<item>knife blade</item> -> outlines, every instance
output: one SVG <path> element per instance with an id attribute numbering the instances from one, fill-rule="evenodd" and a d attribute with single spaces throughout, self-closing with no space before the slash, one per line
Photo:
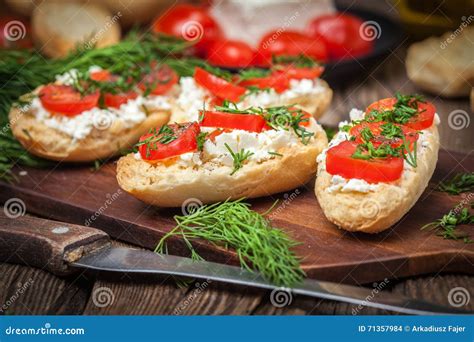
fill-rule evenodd
<path id="1" fill-rule="evenodd" d="M 395 294 L 372 290 L 367 288 L 307 279 L 293 288 L 280 288 L 268 282 L 257 272 L 251 272 L 239 267 L 205 261 L 198 261 L 178 256 L 158 254 L 145 250 L 111 247 L 109 236 L 102 231 L 93 228 L 56 222 L 32 217 L 13 218 L 0 214 L 0 261 L 21 264 L 42 268 L 60 276 L 72 273 L 80 269 L 116 272 L 153 274 L 176 276 L 216 281 L 277 291 L 284 291 L 289 293 L 344 302 L 409 314 L 423 315 L 442 314 L 468 314 L 469 312 Z"/>

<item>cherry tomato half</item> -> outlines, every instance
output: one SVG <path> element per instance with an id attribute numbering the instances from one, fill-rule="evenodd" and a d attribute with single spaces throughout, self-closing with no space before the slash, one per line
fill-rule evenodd
<path id="1" fill-rule="evenodd" d="M 180 124 L 173 124 L 167 125 L 167 131 L 160 134 L 160 128 L 156 128 L 154 132 L 143 135 L 140 139 L 139 152 L 142 158 L 149 161 L 160 160 L 180 155 L 189 152 L 194 152 L 198 150 L 197 137 L 200 132 L 200 128 L 197 122 L 192 123 Z M 164 135 L 172 136 L 174 139 L 167 143 L 163 143 L 158 140 L 163 139 Z"/>
<path id="2" fill-rule="evenodd" d="M 97 106 L 100 94 L 97 92 L 83 96 L 80 92 L 76 91 L 72 86 L 49 84 L 41 88 L 39 95 L 40 100 L 44 108 L 51 112 L 71 116 L 77 115 L 83 112 L 91 109 Z"/>
<path id="3" fill-rule="evenodd" d="M 270 62 L 273 55 L 281 55 L 294 56 L 305 55 L 317 60 L 324 61 L 328 60 L 328 54 L 325 42 L 322 38 L 314 37 L 310 37 L 302 33 L 295 31 L 275 31 L 267 34 L 262 38 L 259 44 L 258 53 L 266 58 Z"/>
<path id="4" fill-rule="evenodd" d="M 373 48 L 373 41 L 368 37 L 363 37 L 363 21 L 357 17 L 349 14 L 337 13 L 335 14 L 329 14 L 316 17 L 310 24 L 307 31 L 310 36 L 315 37 L 323 37 L 327 45 L 328 51 L 331 59 L 338 59 L 349 58 L 353 56 L 357 57 L 368 54 Z"/>
<path id="5" fill-rule="evenodd" d="M 220 98 L 229 100 L 233 102 L 238 102 L 241 96 L 246 92 L 245 88 L 234 84 L 207 71 L 201 68 L 196 67 L 194 77 L 196 83 L 205 88 L 209 91 L 214 95 Z"/>
<path id="6" fill-rule="evenodd" d="M 274 89 L 277 93 L 281 93 L 290 88 L 289 79 L 285 73 L 274 73 L 264 77 L 253 78 L 237 81 L 238 84 L 245 87 L 256 87 L 260 89 L 264 89 L 269 88 Z"/>
<path id="7" fill-rule="evenodd" d="M 210 45 L 210 47 L 207 53 L 207 60 L 213 65 L 222 67 L 239 68 L 243 68 L 252 65 L 254 57 L 254 51 L 249 45 L 241 41 L 229 40 L 218 40 Z"/>
<path id="8" fill-rule="evenodd" d="M 145 75 L 141 81 L 139 82 L 138 86 L 142 91 L 146 91 L 150 86 L 151 90 L 151 94 L 156 95 L 162 95 L 168 92 L 178 81 L 178 76 L 174 70 L 170 67 L 166 65 L 161 65 L 163 66 L 155 67 L 149 74 Z"/>
<path id="9" fill-rule="evenodd" d="M 436 108 L 432 103 L 428 102 L 423 102 L 419 101 L 417 104 L 418 113 L 412 117 L 410 119 L 407 123 L 403 124 L 406 126 L 416 130 L 423 130 L 428 128 L 432 126 L 434 121 L 434 116 L 436 112 Z M 376 110 L 380 111 L 393 109 L 397 102 L 397 98 L 386 98 L 375 102 L 368 106 L 366 110 L 366 114 L 370 114 L 371 111 Z"/>
<path id="10" fill-rule="evenodd" d="M 204 56 L 211 43 L 215 41 L 223 36 L 222 31 L 217 23 L 208 12 L 205 7 L 188 4 L 176 4 L 166 11 L 160 17 L 156 18 L 152 25 L 153 32 L 158 33 L 162 33 L 185 39 L 185 40 L 196 43 L 195 46 L 199 55 Z"/>
<path id="11" fill-rule="evenodd" d="M 348 179 L 356 178 L 364 180 L 370 183 L 389 182 L 398 180 L 402 176 L 404 162 L 403 158 L 396 157 L 380 158 L 367 160 L 354 158 L 351 156 L 355 153 L 358 143 L 350 141 L 345 141 L 327 150 L 326 159 L 326 169 L 329 174 L 334 175 L 338 175 Z"/>

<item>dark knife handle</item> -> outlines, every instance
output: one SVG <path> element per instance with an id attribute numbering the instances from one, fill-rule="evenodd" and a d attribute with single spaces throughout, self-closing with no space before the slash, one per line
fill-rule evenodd
<path id="1" fill-rule="evenodd" d="M 61 276 L 73 273 L 74 269 L 67 265 L 76 261 L 87 254 L 109 246 L 110 242 L 109 236 L 102 231 L 88 227 L 63 223 L 27 216 L 14 217 L 4 210 L 0 211 L 0 262 L 21 264 L 46 270 Z"/>

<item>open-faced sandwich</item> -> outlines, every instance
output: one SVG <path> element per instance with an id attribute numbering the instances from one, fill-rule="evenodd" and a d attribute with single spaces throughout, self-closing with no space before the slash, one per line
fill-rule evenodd
<path id="1" fill-rule="evenodd" d="M 225 100 L 229 100 L 235 103 L 238 108 L 286 106 L 296 104 L 302 109 L 312 114 L 315 118 L 319 118 L 327 109 L 332 99 L 332 91 L 324 80 L 318 78 L 325 68 L 304 57 L 300 57 L 296 63 L 281 59 L 277 60 L 271 69 L 246 69 L 237 74 L 226 73 L 219 70 L 211 71 L 196 67 L 193 77 L 181 77 L 180 82 L 181 90 L 171 117 L 171 122 L 182 122 L 197 121 L 198 112 L 206 103 L 206 108 L 211 108 L 215 105 L 220 105 Z"/>
<path id="2" fill-rule="evenodd" d="M 38 87 L 30 94 L 23 96 L 29 101 L 26 105 L 14 106 L 9 115 L 12 132 L 28 151 L 38 156 L 54 160 L 77 162 L 88 161 L 105 158 L 116 154 L 122 149 L 127 148 L 134 144 L 140 136 L 151 128 L 159 126 L 168 122 L 172 105 L 168 94 L 177 90 L 178 75 L 166 65 L 153 65 L 129 70 L 119 76 L 98 67 L 91 67 L 86 73 L 73 69 L 62 75 L 58 75 L 55 82 Z"/>
<path id="3" fill-rule="evenodd" d="M 200 110 L 197 116 L 199 120 L 192 122 L 171 124 L 152 130 L 140 138 L 137 153 L 132 153 L 120 159 L 117 168 L 117 179 L 121 188 L 144 202 L 163 207 L 179 207 L 188 199 L 195 198 L 206 204 L 229 199 L 250 198 L 268 195 L 291 189 L 306 183 L 316 173 L 316 157 L 327 145 L 326 133 L 310 114 L 300 109 L 284 106 L 263 109 L 252 107 L 242 110 L 233 104 L 225 102 L 222 106 L 217 106 L 211 110 Z"/>
<path id="4" fill-rule="evenodd" d="M 394 98 L 387 98 L 374 103 L 363 112 L 355 109 L 351 111 L 351 122 L 340 123 L 340 130 L 330 143 L 328 147 L 318 158 L 318 170 L 315 190 L 319 203 L 328 219 L 341 228 L 350 231 L 373 233 L 383 231 L 397 222 L 416 202 L 428 184 L 436 165 L 439 146 L 438 130 L 439 118 L 433 105 L 425 101 L 420 96 L 398 95 Z"/>

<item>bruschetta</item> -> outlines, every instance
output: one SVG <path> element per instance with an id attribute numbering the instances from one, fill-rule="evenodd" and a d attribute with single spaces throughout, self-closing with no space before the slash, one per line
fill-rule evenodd
<path id="1" fill-rule="evenodd" d="M 151 128 L 168 123 L 172 106 L 168 93 L 174 91 L 179 78 L 174 71 L 166 66 L 156 66 L 145 69 L 147 74 L 131 73 L 119 76 L 97 67 L 91 67 L 87 72 L 81 73 L 74 69 L 62 75 L 56 76 L 56 82 L 39 87 L 31 94 L 25 95 L 30 103 L 22 106 L 16 106 L 11 109 L 9 116 L 11 128 L 14 135 L 30 153 L 47 159 L 72 162 L 86 162 L 109 157 L 132 146 L 140 136 Z"/>
<path id="2" fill-rule="evenodd" d="M 377 233 L 390 227 L 400 220 L 416 202 L 427 186 L 436 166 L 439 146 L 438 128 L 439 118 L 433 105 L 418 96 L 404 95 L 397 94 L 395 98 L 383 99 L 371 105 L 364 111 L 353 109 L 351 113 L 351 122 L 340 123 L 340 130 L 318 158 L 318 168 L 315 191 L 319 203 L 326 217 L 340 228 L 354 232 Z"/>
<path id="3" fill-rule="evenodd" d="M 210 110 L 202 110 L 198 113 L 199 121 L 166 125 L 141 137 L 137 145 L 138 152 L 129 154 L 118 161 L 117 170 L 118 183 L 122 189 L 144 202 L 161 207 L 180 207 L 188 198 L 197 199 L 203 203 L 211 203 L 229 199 L 250 198 L 269 195 L 294 188 L 304 184 L 312 178 L 316 171 L 316 157 L 327 145 L 326 133 L 310 114 L 300 109 L 285 106 L 266 108 L 249 108 L 242 110 L 228 103 Z"/>
<path id="4" fill-rule="evenodd" d="M 242 71 L 238 74 L 232 75 L 220 72 L 216 73 L 197 67 L 193 77 L 181 77 L 180 82 L 181 90 L 173 110 L 171 122 L 185 122 L 197 120 L 198 111 L 202 108 L 203 102 L 208 109 L 215 105 L 221 104 L 223 100 L 230 100 L 242 109 L 250 107 L 266 107 L 296 105 L 300 108 L 310 113 L 317 119 L 327 110 L 332 98 L 332 91 L 324 80 L 319 78 L 324 68 L 318 65 L 306 66 L 291 64 L 278 64 L 269 69 L 251 69 Z"/>

